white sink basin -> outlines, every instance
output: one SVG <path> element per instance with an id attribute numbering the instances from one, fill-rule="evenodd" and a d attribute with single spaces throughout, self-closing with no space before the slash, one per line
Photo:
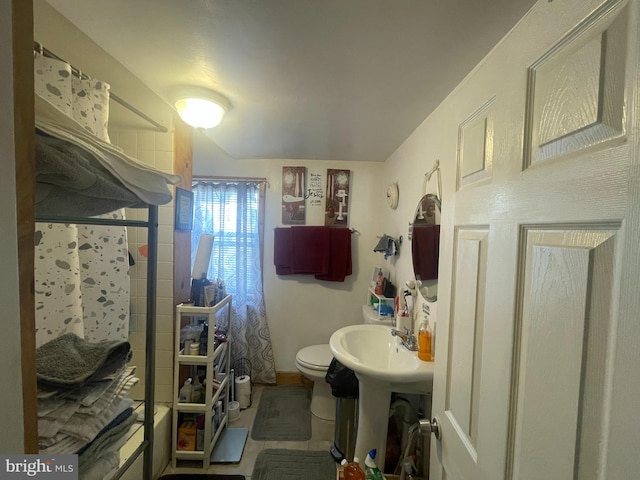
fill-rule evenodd
<path id="1" fill-rule="evenodd" d="M 330 339 L 330 349 L 337 360 L 354 371 L 359 381 L 359 414 L 355 450 L 355 456 L 363 459 L 372 448 L 376 448 L 378 452 L 386 452 L 387 421 L 389 412 L 391 392 L 414 393 L 430 395 L 433 381 L 433 362 L 424 362 L 417 357 L 417 352 L 411 352 L 402 345 L 400 339 L 391 335 L 391 328 L 387 326 L 365 324 L 345 327 L 335 332 Z M 384 455 L 376 459 L 378 468 L 384 469 Z"/>
<path id="2" fill-rule="evenodd" d="M 387 326 L 375 325 L 354 325 L 337 330 L 330 338 L 330 348 L 333 354 L 339 362 L 353 370 L 359 378 L 364 377 L 376 381 L 390 384 L 391 391 L 413 393 L 425 393 L 431 390 L 430 386 L 433 378 L 433 362 L 426 362 L 419 359 L 416 352 L 411 352 L 402 345 L 400 339 L 391 335 L 391 328 Z"/>

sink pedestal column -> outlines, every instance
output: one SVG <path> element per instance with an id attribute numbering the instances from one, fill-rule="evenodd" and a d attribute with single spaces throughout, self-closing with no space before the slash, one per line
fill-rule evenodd
<path id="1" fill-rule="evenodd" d="M 385 459 L 387 430 L 391 395 L 390 385 L 385 382 L 380 382 L 370 378 L 364 377 L 356 373 L 359 383 L 359 401 L 358 424 L 355 448 L 355 454 L 362 464 L 371 449 L 375 448 L 377 452 L 375 461 L 378 468 L 383 472 Z"/>

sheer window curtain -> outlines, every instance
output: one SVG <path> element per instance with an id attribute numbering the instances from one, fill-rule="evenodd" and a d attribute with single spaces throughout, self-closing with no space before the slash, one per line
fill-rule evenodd
<path id="1" fill-rule="evenodd" d="M 263 293 L 262 270 L 262 253 L 264 222 L 264 194 L 265 182 L 212 180 L 195 180 L 193 184 L 194 204 L 194 217 L 192 233 L 192 266 L 200 237 L 204 233 L 214 235 L 213 252 L 207 275 L 208 280 L 223 279 L 228 292 L 233 295 L 231 330 L 233 340 L 231 353 L 233 362 L 247 358 L 251 363 L 252 382 L 271 384 L 276 383 L 276 373 Z"/>

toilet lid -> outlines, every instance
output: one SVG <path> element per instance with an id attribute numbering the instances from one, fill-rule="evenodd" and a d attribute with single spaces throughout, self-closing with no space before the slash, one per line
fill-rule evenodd
<path id="1" fill-rule="evenodd" d="M 320 345 L 315 345 L 303 348 L 296 354 L 296 360 L 302 365 L 308 368 L 322 370 L 326 370 L 329 366 L 333 358 L 333 357 L 328 344 L 322 344 Z"/>

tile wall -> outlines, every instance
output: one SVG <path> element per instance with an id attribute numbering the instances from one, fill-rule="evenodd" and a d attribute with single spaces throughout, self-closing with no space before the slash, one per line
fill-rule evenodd
<path id="1" fill-rule="evenodd" d="M 158 255 L 156 337 L 156 402 L 168 403 L 173 401 L 173 241 L 174 211 L 173 202 L 159 207 Z M 138 367 L 137 375 L 141 381 L 131 392 L 131 397 L 135 399 L 144 399 L 146 285 L 147 261 L 138 248 L 147 244 L 147 229 L 135 228 L 128 228 L 129 250 L 136 263 L 130 268 L 131 288 L 130 329 L 130 340 L 133 352 L 132 364 Z M 144 163 L 164 172 L 173 173 L 173 132 L 167 133 L 116 131 L 110 132 L 111 142 L 121 148 L 129 155 Z M 130 219 L 146 220 L 147 210 L 127 209 L 126 216 Z"/>

